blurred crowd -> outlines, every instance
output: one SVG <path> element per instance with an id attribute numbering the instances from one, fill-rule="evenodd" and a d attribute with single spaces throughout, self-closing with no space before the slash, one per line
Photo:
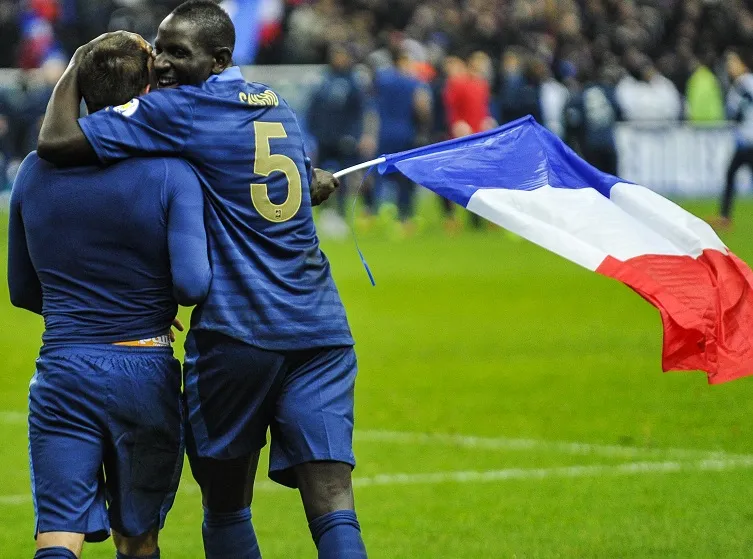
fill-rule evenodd
<path id="1" fill-rule="evenodd" d="M 613 129 L 617 121 L 667 122 L 685 120 L 704 124 L 738 118 L 748 109 L 737 102 L 735 115 L 725 109 L 725 96 L 734 94 L 736 82 L 751 68 L 746 45 L 753 45 L 753 0 L 227 0 L 223 3 L 238 27 L 237 62 L 261 64 L 328 64 L 324 82 L 312 95 L 310 111 L 302 117 L 317 146 L 316 159 L 321 166 L 342 167 L 371 156 L 483 130 L 531 114 L 598 167 L 613 174 L 618 169 Z M 131 0 L 0 0 L 0 67 L 41 68 L 25 78 L 22 95 L 10 100 L 0 92 L 0 147 L 9 161 L 33 147 L 35 127 L 50 91 L 73 48 L 106 29 L 126 28 L 153 39 L 160 18 L 179 2 Z M 378 184 L 371 188 L 365 204 L 374 209 L 388 192 L 394 197 L 402 220 L 409 221 L 413 211 L 413 186 L 406 184 Z M 261 23 L 249 24 L 249 14 L 256 14 Z"/>

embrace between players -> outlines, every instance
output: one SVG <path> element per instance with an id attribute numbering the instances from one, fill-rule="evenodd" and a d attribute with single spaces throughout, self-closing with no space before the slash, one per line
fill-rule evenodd
<path id="1" fill-rule="evenodd" d="M 355 352 L 344 309 L 319 245 L 312 217 L 312 205 L 325 200 L 337 184 L 332 176 L 311 168 L 294 112 L 267 86 L 246 82 L 231 60 L 236 35 L 228 15 L 212 0 L 191 0 L 176 8 L 160 25 L 154 52 L 140 36 L 123 32 L 109 33 L 78 49 L 53 94 L 39 136 L 38 154 L 31 153 L 20 167 L 11 198 L 8 277 L 12 303 L 45 316 L 45 333 L 29 395 L 30 458 L 38 559 L 79 558 L 84 541 L 102 541 L 112 533 L 118 557 L 159 558 L 158 535 L 178 487 L 185 445 L 192 473 L 202 491 L 204 554 L 209 559 L 248 559 L 261 557 L 251 521 L 253 482 L 268 427 L 271 431 L 270 478 L 299 491 L 320 559 L 367 557 L 354 508 L 351 480 Z M 173 357 L 169 331 L 179 305 L 196 305 L 187 339 L 181 395 L 180 365 Z M 78 119 L 82 96 L 91 114 Z"/>

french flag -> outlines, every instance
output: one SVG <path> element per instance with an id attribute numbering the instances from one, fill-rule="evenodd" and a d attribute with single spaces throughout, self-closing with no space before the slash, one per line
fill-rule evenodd
<path id="1" fill-rule="evenodd" d="M 530 117 L 526 117 L 494 130 L 379 158 L 378 171 L 383 174 L 397 172 L 488 220 L 586 268 L 624 283 L 660 310 L 664 330 L 662 370 L 704 370 L 713 385 L 753 374 L 753 271 L 724 245 L 709 225 L 653 191 L 601 172 L 581 159 L 558 138 Z"/>

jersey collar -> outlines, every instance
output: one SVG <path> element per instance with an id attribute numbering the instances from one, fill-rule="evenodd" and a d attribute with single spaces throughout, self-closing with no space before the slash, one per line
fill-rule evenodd
<path id="1" fill-rule="evenodd" d="M 211 76 L 207 79 L 207 83 L 220 82 L 237 81 L 239 80 L 244 81 L 240 68 L 237 66 L 233 66 L 226 69 L 220 74 L 215 74 Z"/>

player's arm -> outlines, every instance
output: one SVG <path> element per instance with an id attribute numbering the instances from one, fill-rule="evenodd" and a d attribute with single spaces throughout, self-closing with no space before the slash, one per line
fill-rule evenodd
<path id="1" fill-rule="evenodd" d="M 23 188 L 22 183 L 26 174 L 24 169 L 25 163 L 19 170 L 11 196 L 8 235 L 8 284 L 11 303 L 15 306 L 38 314 L 42 314 L 42 291 L 41 284 L 30 258 L 24 225 L 21 214 L 21 192 Z"/>
<path id="2" fill-rule="evenodd" d="M 212 278 L 208 254 L 207 240 L 203 216 L 203 193 L 198 179 L 188 164 L 170 165 L 167 178 L 168 215 L 167 222 L 168 246 L 173 285 L 174 295 L 179 305 L 190 306 L 201 303 L 207 295 Z"/>
<path id="3" fill-rule="evenodd" d="M 78 70 L 80 61 L 91 45 L 85 45 L 77 50 L 63 75 L 58 82 L 54 89 L 43 120 L 38 139 L 37 153 L 42 158 L 52 163 L 60 166 L 89 164 L 97 161 L 97 156 L 78 123 L 78 119 L 80 115 L 81 92 L 78 86 Z"/>
<path id="4" fill-rule="evenodd" d="M 141 155 L 180 155 L 193 130 L 193 100 L 180 90 L 160 91 L 138 97 L 119 107 L 110 107 L 96 112 L 84 118 L 79 118 L 78 107 L 81 100 L 81 94 L 77 84 L 80 61 L 89 48 L 97 41 L 113 34 L 106 34 L 77 50 L 65 74 L 56 87 L 47 109 L 40 133 L 38 151 L 41 157 L 54 163 L 66 165 L 88 163 L 99 161 L 106 163 Z M 114 33 L 124 33 L 142 40 L 138 35 L 124 32 Z"/>

